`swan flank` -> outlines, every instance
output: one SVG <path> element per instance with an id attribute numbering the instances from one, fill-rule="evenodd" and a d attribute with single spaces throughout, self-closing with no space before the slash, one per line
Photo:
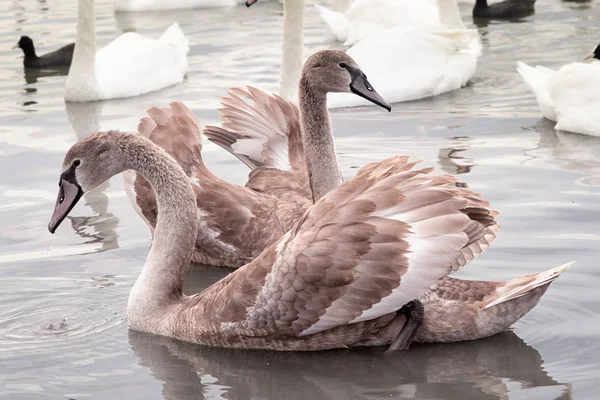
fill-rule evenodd
<path id="1" fill-rule="evenodd" d="M 27 36 L 22 36 L 15 48 L 17 47 L 21 48 L 24 54 L 24 58 L 23 63 L 26 68 L 36 68 L 40 69 L 45 68 L 62 67 L 66 67 L 70 66 L 73 55 L 75 45 L 74 43 L 66 45 L 55 51 L 38 57 L 35 51 L 33 40 Z"/>
<path id="2" fill-rule="evenodd" d="M 177 24 L 173 24 L 157 39 L 149 39 L 132 32 L 124 33 L 105 47 L 96 52 L 95 11 L 95 0 L 79 0 L 76 44 L 72 63 L 66 83 L 65 92 L 65 100 L 75 102 L 93 101 L 128 97 L 140 95 L 176 84 L 183 80 L 187 67 L 188 41 Z"/>
<path id="3" fill-rule="evenodd" d="M 128 324 L 133 329 L 211 346 L 283 350 L 308 350 L 387 345 L 392 350 L 406 348 L 412 340 L 466 340 L 459 337 L 487 336 L 522 316 L 535 305 L 548 286 L 568 265 L 505 283 L 483 282 L 467 288 L 461 287 L 463 281 L 444 277 L 461 268 L 486 249 L 496 233 L 495 212 L 475 193 L 452 185 L 454 177 L 432 174 L 432 168 L 418 169 L 404 157 L 395 157 L 364 166 L 353 179 L 335 187 L 316 202 L 292 229 L 248 264 L 195 296 L 182 295 L 183 278 L 192 258 L 198 234 L 196 196 L 185 172 L 171 156 L 142 135 L 112 131 L 97 133 L 72 146 L 65 157 L 59 182 L 59 195 L 48 228 L 54 232 L 84 193 L 119 173 L 131 168 L 142 174 L 156 192 L 158 213 L 152 246 L 143 269 L 130 294 L 127 307 Z M 320 52 L 310 58 L 304 67 L 301 90 L 301 110 L 308 104 L 325 104 L 325 93 L 317 88 L 325 82 L 333 89 L 348 91 L 367 81 L 351 58 L 341 52 Z M 309 176 L 313 193 L 317 185 L 334 185 L 337 178 L 322 181 L 323 175 Z M 305 152 L 319 137 L 303 138 Z M 336 153 L 328 151 L 321 155 L 328 161 Z M 451 304 L 456 308 L 440 308 L 440 304 Z M 323 137 L 327 146 L 333 146 L 333 141 Z M 310 121 L 301 120 L 303 131 Z M 327 134 L 326 125 L 317 133 Z M 476 330 L 463 329 L 461 322 Z"/>
<path id="4" fill-rule="evenodd" d="M 556 122 L 555 129 L 594 136 L 600 136 L 600 116 L 597 111 L 600 104 L 600 98 L 597 94 L 600 87 L 600 63 L 596 62 L 588 63 L 572 63 L 561 67 L 558 71 L 542 66 L 532 67 L 520 61 L 517 64 L 517 70 L 529 87 L 535 96 L 543 117 Z M 589 54 L 587 58 L 594 58 Z"/>

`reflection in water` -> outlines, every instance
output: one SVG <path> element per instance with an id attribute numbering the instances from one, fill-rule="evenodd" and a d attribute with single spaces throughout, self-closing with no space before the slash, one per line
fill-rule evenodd
<path id="1" fill-rule="evenodd" d="M 527 16 L 528 17 L 534 14 L 533 10 L 529 15 L 513 19 L 493 19 L 473 17 L 473 24 L 480 28 L 487 28 L 490 24 L 509 23 L 523 23 L 528 22 Z"/>
<path id="2" fill-rule="evenodd" d="M 93 190 L 84 194 L 84 204 L 90 207 L 97 215 L 91 216 L 83 216 L 79 217 L 68 216 L 72 227 L 76 234 L 85 239 L 85 244 L 97 243 L 101 243 L 101 248 L 96 250 L 97 252 L 111 250 L 118 248 L 118 236 L 116 229 L 119 223 L 119 219 L 113 214 L 108 211 L 108 197 L 104 192 L 109 186 L 108 181 Z M 89 229 L 93 230 L 90 233 Z"/>
<path id="3" fill-rule="evenodd" d="M 60 67 L 62 68 L 46 69 L 24 68 L 24 78 L 27 84 L 34 84 L 38 82 L 39 78 L 47 77 L 62 76 L 68 76 L 69 67 Z"/>
<path id="4" fill-rule="evenodd" d="M 112 250 L 118 248 L 118 236 L 116 229 L 119 223 L 119 219 L 113 214 L 108 211 L 108 196 L 104 193 L 109 187 L 108 181 L 91 191 L 84 194 L 84 204 L 91 207 L 96 215 L 92 216 L 79 217 L 68 216 L 75 233 L 86 240 L 84 243 L 101 243 L 102 247 L 96 251 Z M 99 121 L 103 111 L 103 102 L 73 103 L 69 102 L 65 102 L 66 109 L 69 121 L 79 141 L 100 130 L 100 123 Z"/>
<path id="5" fill-rule="evenodd" d="M 460 156 L 459 154 L 467 149 L 466 147 L 461 148 L 455 147 L 450 147 L 448 148 L 440 148 L 438 155 L 438 162 L 444 172 L 451 174 L 458 174 L 469 173 L 474 165 L 473 160 L 466 158 Z"/>
<path id="6" fill-rule="evenodd" d="M 78 140 L 82 140 L 93 133 L 100 130 L 100 118 L 102 115 L 105 102 L 99 101 L 101 102 L 91 102 L 81 103 L 65 102 L 66 111 L 67 113 L 69 122 L 74 130 Z"/>
<path id="7" fill-rule="evenodd" d="M 540 140 L 536 149 L 526 151 L 527 155 L 531 156 L 534 158 L 531 162 L 535 164 L 542 163 L 558 167 L 563 170 L 584 174 L 588 176 L 578 179 L 578 183 L 588 186 L 600 186 L 600 137 L 596 137 L 574 133 L 559 131 L 554 130 L 555 122 L 543 118 L 538 121 L 534 127 L 535 131 L 540 134 Z"/>
<path id="8" fill-rule="evenodd" d="M 555 387 L 554 391 L 544 391 L 554 399 L 571 399 L 571 385 L 556 382 L 543 368 L 543 361 L 539 353 L 512 332 L 505 332 L 484 340 L 446 345 L 418 345 L 405 352 L 385 356 L 379 349 L 305 353 L 246 351 L 209 348 L 130 330 L 129 342 L 140 363 L 149 368 L 154 377 L 163 382 L 162 397 L 167 400 L 182 400 L 204 398 L 304 399 L 311 398 L 360 399 L 390 397 L 440 399 L 507 399 L 514 381 L 521 387 Z"/>

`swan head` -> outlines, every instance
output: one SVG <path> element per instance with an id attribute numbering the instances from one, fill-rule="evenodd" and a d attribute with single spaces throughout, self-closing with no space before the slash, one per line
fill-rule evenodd
<path id="1" fill-rule="evenodd" d="M 598 45 L 584 58 L 585 60 L 590 59 L 595 59 L 593 58 L 600 60 L 600 45 Z"/>
<path id="2" fill-rule="evenodd" d="M 59 188 L 55 207 L 48 226 L 49 232 L 54 233 L 58 227 L 80 199 L 84 193 L 98 186 L 105 181 L 126 169 L 118 150 L 115 138 L 116 134 L 125 135 L 119 132 L 98 132 L 73 145 L 68 151 L 64 159 L 58 184 Z"/>
<path id="3" fill-rule="evenodd" d="M 346 53 L 342 51 L 328 50 L 324 50 L 313 54 L 306 62 L 303 68 L 301 80 L 301 85 L 307 85 L 312 91 L 319 92 L 324 94 L 332 92 L 341 92 L 352 93 L 364 98 L 381 107 L 391 111 L 391 106 L 377 92 L 369 82 L 366 75 L 355 61 Z"/>

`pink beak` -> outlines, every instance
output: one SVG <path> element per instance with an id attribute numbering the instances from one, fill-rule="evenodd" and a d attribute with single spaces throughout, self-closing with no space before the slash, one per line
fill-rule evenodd
<path id="1" fill-rule="evenodd" d="M 247 0 L 246 2 L 246 6 L 249 7 L 253 5 L 255 3 L 256 3 L 257 0 Z"/>

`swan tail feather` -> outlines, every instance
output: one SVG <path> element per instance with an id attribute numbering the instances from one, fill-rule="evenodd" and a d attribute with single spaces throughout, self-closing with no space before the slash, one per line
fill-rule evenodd
<path id="1" fill-rule="evenodd" d="M 181 29 L 178 23 L 174 22 L 176 23 L 171 24 L 160 37 L 159 41 L 166 44 L 170 44 L 177 47 L 178 50 L 183 54 L 187 54 L 189 51 L 189 42 L 187 38 Z"/>
<path id="2" fill-rule="evenodd" d="M 524 80 L 531 88 L 535 92 L 541 89 L 546 83 L 557 71 L 541 66 L 532 67 L 521 61 L 517 61 L 517 70 Z"/>
<path id="3" fill-rule="evenodd" d="M 562 265 L 543 272 L 519 277 L 507 282 L 498 288 L 494 294 L 488 297 L 485 301 L 485 305 L 484 309 L 488 309 L 497 305 L 517 298 L 525 295 L 537 288 L 543 286 L 548 285 L 556 279 L 560 275 L 568 269 L 574 264 L 574 261 Z"/>

